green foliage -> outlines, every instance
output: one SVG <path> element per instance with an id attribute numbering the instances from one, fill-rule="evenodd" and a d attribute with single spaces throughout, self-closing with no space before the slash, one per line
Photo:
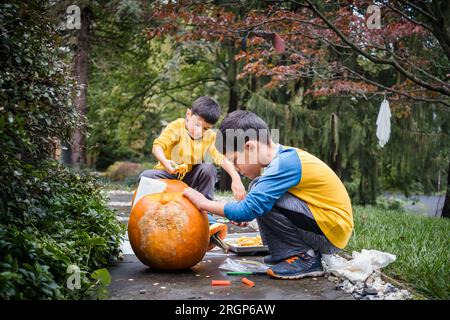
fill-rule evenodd
<path id="1" fill-rule="evenodd" d="M 184 117 L 186 110 L 198 96 L 209 94 L 217 97 L 219 88 L 214 81 L 212 64 L 215 58 L 209 56 L 201 56 L 201 44 L 177 45 L 170 39 L 147 41 L 143 35 L 139 33 L 132 37 L 125 49 L 117 48 L 115 44 L 105 43 L 94 47 L 94 60 L 101 59 L 102 63 L 94 63 L 91 73 L 89 96 L 90 109 L 88 116 L 91 127 L 88 145 L 90 152 L 97 160 L 96 169 L 103 170 L 112 163 L 122 160 L 141 161 L 145 159 L 153 159 L 151 153 L 153 140 L 157 137 L 166 123 L 180 117 Z M 102 54 L 106 50 L 111 50 L 111 46 L 115 51 L 114 55 Z M 120 24 L 114 27 L 120 28 Z"/>
<path id="2" fill-rule="evenodd" d="M 92 43 L 90 72 L 89 76 L 90 82 L 88 97 L 89 111 L 87 115 L 90 125 L 88 143 L 89 154 L 95 159 L 97 170 L 103 170 L 116 161 L 124 160 L 141 161 L 151 156 L 152 142 L 159 134 L 164 125 L 163 120 L 171 120 L 184 116 L 186 108 L 190 106 L 194 99 L 210 88 L 214 88 L 212 84 L 207 84 L 202 88 L 211 72 L 210 62 L 199 59 L 198 52 L 198 45 L 192 44 L 188 48 L 174 43 L 172 39 L 157 39 L 149 41 L 143 32 L 145 28 L 142 15 L 132 19 L 128 15 L 120 18 L 113 9 L 97 6 L 96 23 L 92 30 Z"/>
<path id="3" fill-rule="evenodd" d="M 32 2 L 12 1 L 0 4 L 0 180 L 2 186 L 0 190 L 0 299 L 59 299 L 95 296 L 105 283 L 99 280 L 100 270 L 95 279 L 90 279 L 91 274 L 109 263 L 118 255 L 123 228 L 116 219 L 113 211 L 109 210 L 100 191 L 100 186 L 91 175 L 73 172 L 48 159 L 52 156 L 56 139 L 66 140 L 80 119 L 70 102 L 74 93 L 69 66 L 63 63 L 67 57 L 62 40 L 54 28 L 56 24 L 51 15 L 48 1 L 38 0 Z M 72 291 L 66 287 L 67 269 L 70 264 L 80 267 L 81 289 Z"/>
<path id="4" fill-rule="evenodd" d="M 118 7 L 100 4 L 94 7 L 95 21 L 91 31 L 88 102 L 89 110 L 87 115 L 89 126 L 89 135 L 87 143 L 88 154 L 94 159 L 96 170 L 104 170 L 114 162 L 124 160 L 134 161 L 153 160 L 151 152 L 153 140 L 158 136 L 166 122 L 184 116 L 186 110 L 198 96 L 207 94 L 215 97 L 221 102 L 225 102 L 227 98 L 221 82 L 216 54 L 216 45 L 200 41 L 180 44 L 170 37 L 148 40 L 145 31 L 152 28 L 146 20 L 142 5 L 133 1 L 118 1 Z"/>
<path id="5" fill-rule="evenodd" d="M 106 169 L 105 173 L 105 177 L 109 179 L 110 181 L 115 182 L 123 182 L 127 180 L 134 180 L 135 183 L 139 174 L 144 170 L 151 169 L 154 167 L 154 163 L 145 162 L 143 163 L 138 163 L 117 161 Z"/>
<path id="6" fill-rule="evenodd" d="M 428 193 L 435 192 L 439 170 L 443 181 L 448 163 L 448 153 L 450 149 L 448 124 L 450 120 L 448 111 L 433 105 L 417 103 L 407 105 L 391 102 L 392 114 L 391 133 L 390 140 L 383 149 L 379 148 L 376 136 L 376 120 L 381 101 L 374 100 L 368 101 L 344 98 L 331 98 L 313 99 L 307 96 L 300 99 L 292 91 L 291 87 L 268 90 L 262 88 L 252 93 L 246 105 L 247 109 L 255 112 L 268 122 L 269 127 L 280 129 L 280 143 L 302 148 L 317 156 L 331 166 L 333 166 L 333 157 L 338 154 L 340 171 L 335 169 L 347 187 L 354 204 L 376 204 L 377 196 L 382 189 L 403 192 L 407 195 L 413 192 Z M 332 115 L 337 115 L 337 132 L 332 129 Z M 298 95 L 303 92 L 298 90 Z"/>
<path id="7" fill-rule="evenodd" d="M 95 280 L 96 280 L 96 285 L 99 285 L 95 288 L 97 289 L 96 295 L 101 298 L 107 298 L 108 296 L 108 292 L 107 287 L 111 282 L 111 277 L 107 269 L 103 268 L 95 270 L 91 275 L 91 278 Z"/>
<path id="8" fill-rule="evenodd" d="M 28 169 L 2 193 L 9 198 L 6 202 L 2 196 L 2 212 L 0 223 L 0 296 L 4 299 L 37 299 L 46 298 L 51 299 L 80 298 L 93 294 L 94 287 L 89 274 L 113 261 L 118 254 L 121 238 L 124 232 L 123 226 L 116 220 L 114 212 L 106 207 L 106 203 L 100 192 L 101 188 L 92 176 L 82 173 L 75 173 L 54 163 L 46 163 L 42 167 Z M 81 270 L 81 289 L 72 291 L 65 287 L 66 273 L 68 265 L 77 265 Z"/>
<path id="9" fill-rule="evenodd" d="M 159 131 L 160 119 L 158 107 L 145 100 L 147 92 L 154 89 L 155 80 L 158 76 L 158 68 L 152 68 L 150 59 L 153 52 L 149 48 L 139 16 L 126 14 L 131 11 L 134 15 L 139 13 L 132 1 L 121 1 L 117 12 L 104 5 L 99 5 L 94 8 L 95 18 L 95 24 L 91 31 L 91 43 L 88 100 L 89 110 L 87 115 L 89 127 L 89 136 L 87 142 L 89 156 L 93 157 L 96 161 L 96 170 L 104 170 L 115 161 L 124 159 L 135 160 L 142 160 L 144 150 L 149 150 L 148 139 L 152 139 Z"/>
<path id="10" fill-rule="evenodd" d="M 0 4 L 0 27 L 1 31 L 0 52 L 1 57 L 0 62 L 0 147 L 2 151 L 0 155 L 0 162 L 35 161 L 43 159 L 52 154 L 53 148 L 52 141 L 56 138 L 68 138 L 71 127 L 75 127 L 79 118 L 71 104 L 72 84 L 69 74 L 69 66 L 63 62 L 66 55 L 61 47 L 61 40 L 54 31 L 53 25 L 54 21 L 48 18 L 48 1 L 34 1 L 25 3 L 20 1 L 12 1 Z"/>
<path id="11" fill-rule="evenodd" d="M 238 107 L 254 111 L 264 118 L 271 128 L 280 129 L 280 142 L 305 149 L 326 162 L 351 189 L 353 203 L 375 205 L 378 193 L 383 189 L 408 194 L 414 192 L 431 193 L 436 191 L 438 176 L 445 177 L 449 159 L 450 141 L 449 134 L 450 112 L 439 105 L 399 99 L 396 95 L 387 95 L 392 111 L 390 140 L 383 149 L 379 147 L 376 136 L 376 120 L 382 97 L 380 93 L 372 95 L 352 95 L 342 92 L 336 97 L 308 95 L 321 79 L 307 76 L 294 78 L 271 89 L 264 87 L 270 80 L 269 76 L 252 75 L 238 80 L 244 64 L 243 60 L 236 61 L 234 55 L 240 51 L 229 43 L 204 40 L 181 42 L 174 36 L 155 37 L 147 40 L 144 32 L 155 29 L 159 22 L 157 18 L 145 19 L 144 6 L 128 1 L 118 1 L 118 11 L 111 11 L 109 6 L 96 6 L 96 22 L 92 32 L 92 42 L 89 97 L 90 136 L 88 140 L 88 150 L 95 160 L 97 170 L 104 170 L 116 161 L 142 161 L 152 157 L 151 150 L 152 143 L 165 123 L 183 115 L 185 110 L 196 97 L 206 94 L 218 99 L 224 112 L 234 96 L 237 100 Z M 351 69 L 358 70 L 368 78 L 387 86 L 403 83 L 404 79 L 399 78 L 390 66 L 378 65 L 356 55 L 336 56 L 336 52 L 323 48 L 324 61 L 345 59 L 342 63 Z M 442 75 L 449 63 L 438 48 L 423 47 L 414 36 L 407 40 L 416 54 L 436 62 L 437 73 Z M 245 5 L 229 9 L 242 19 L 250 9 L 265 8 L 268 4 L 246 0 Z M 316 3 L 326 11 L 337 9 L 340 5 L 320 2 Z M 270 64 L 276 65 L 284 58 L 273 56 Z M 289 10 L 298 10 L 291 4 L 279 4 Z M 181 23 L 180 28 L 190 28 Z"/>
<path id="12" fill-rule="evenodd" d="M 450 220 L 434 218 L 413 214 L 404 213 L 397 210 L 383 209 L 379 207 L 369 206 L 364 207 L 354 206 L 354 215 L 355 229 L 349 244 L 345 250 L 350 253 L 355 250 L 368 249 L 376 249 L 397 255 L 397 260 L 383 270 L 386 274 L 409 284 L 419 292 L 430 298 L 445 299 L 450 299 L 450 253 L 449 249 L 450 245 Z"/>
<path id="13" fill-rule="evenodd" d="M 399 212 L 403 212 L 404 210 L 404 205 L 408 202 L 397 198 L 393 198 L 379 197 L 376 202 L 376 206 L 381 209 L 388 210 L 394 210 Z"/>

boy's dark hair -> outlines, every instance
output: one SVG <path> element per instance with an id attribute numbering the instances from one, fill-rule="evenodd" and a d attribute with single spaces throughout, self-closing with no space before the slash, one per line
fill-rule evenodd
<path id="1" fill-rule="evenodd" d="M 229 114 L 223 121 L 220 127 L 220 135 L 218 132 L 216 141 L 217 143 L 217 149 L 222 151 L 222 153 L 231 152 L 242 151 L 245 143 L 250 140 L 252 136 L 254 140 L 266 143 L 270 142 L 271 136 L 268 126 L 265 121 L 253 112 L 241 110 L 237 110 Z"/>
<path id="2" fill-rule="evenodd" d="M 215 124 L 219 118 L 221 113 L 220 107 L 218 103 L 213 99 L 209 97 L 203 96 L 194 101 L 191 109 L 192 113 L 203 118 L 207 122 L 210 124 Z"/>

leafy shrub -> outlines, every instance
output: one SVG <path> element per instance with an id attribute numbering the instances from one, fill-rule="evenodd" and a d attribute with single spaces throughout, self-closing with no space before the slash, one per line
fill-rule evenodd
<path id="1" fill-rule="evenodd" d="M 358 203 L 359 199 L 359 194 L 358 196 L 359 189 L 360 179 L 353 179 L 350 181 L 343 181 L 343 183 L 346 189 L 353 204 L 354 204 Z"/>
<path id="2" fill-rule="evenodd" d="M 130 177 L 134 177 L 138 175 L 143 170 L 143 166 L 142 165 L 138 163 L 129 162 L 125 161 L 127 162 L 116 162 L 107 168 L 106 172 L 106 176 L 112 181 L 123 181 L 125 178 Z"/>
<path id="3" fill-rule="evenodd" d="M 26 192 L 20 193 L 10 193 L 10 198 L 0 218 L 0 295 L 1 299 L 36 299 L 47 298 L 51 299 L 80 298 L 95 294 L 95 284 L 90 277 L 92 273 L 116 259 L 124 227 L 116 220 L 114 212 L 107 208 L 105 202 L 100 193 L 100 185 L 90 176 L 83 173 L 75 173 L 54 163 L 46 163 L 45 167 L 24 172 L 16 182 L 12 184 L 12 188 L 23 186 Z M 81 289 L 70 291 L 66 286 L 68 265 L 77 265 L 81 272 Z M 18 209 L 14 204 L 23 203 L 26 207 Z M 30 180 L 34 181 L 30 189 L 25 186 Z"/>
<path id="4" fill-rule="evenodd" d="M 376 203 L 376 207 L 381 208 L 379 209 L 393 210 L 401 212 L 404 212 L 404 207 L 403 207 L 407 202 L 402 200 L 398 198 L 386 198 L 382 196 L 380 196 L 379 198 L 378 196 Z"/>
<path id="5" fill-rule="evenodd" d="M 12 1 L 0 4 L 0 117 L 0 144 L 2 152 L 0 159 L 4 164 L 3 156 L 13 156 L 9 161 L 21 161 L 31 163 L 36 161 L 43 160 L 52 155 L 55 139 L 60 138 L 66 140 L 70 137 L 71 130 L 79 124 L 80 116 L 76 112 L 72 103 L 73 85 L 70 66 L 64 62 L 68 55 L 61 49 L 62 43 L 54 29 L 56 22 L 50 17 L 48 1 L 39 0 L 30 2 Z"/>
<path id="6" fill-rule="evenodd" d="M 148 169 L 152 169 L 154 166 L 154 164 L 149 162 L 139 163 L 130 162 L 126 161 L 122 162 L 123 161 L 118 161 L 113 164 L 107 168 L 105 172 L 105 176 L 111 181 L 119 182 L 123 182 L 128 185 L 136 183 L 138 177 L 141 172 Z"/>
<path id="7" fill-rule="evenodd" d="M 57 139 L 68 140 L 71 132 L 81 121 L 71 102 L 74 92 L 72 84 L 70 65 L 63 63 L 67 57 L 60 37 L 54 28 L 57 24 L 50 12 L 52 2 L 44 0 L 29 1 L 12 1 L 0 4 L 0 225 L 0 299 L 54 299 L 77 298 L 101 295 L 105 293 L 101 286 L 107 283 L 106 270 L 101 268 L 118 255 L 122 228 L 100 194 L 100 187 L 91 176 L 71 171 L 50 160 Z M 80 290 L 72 290 L 66 288 L 67 267 L 74 264 L 80 268 Z"/>

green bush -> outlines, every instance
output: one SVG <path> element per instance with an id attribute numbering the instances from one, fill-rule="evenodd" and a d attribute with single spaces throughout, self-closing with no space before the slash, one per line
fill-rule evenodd
<path id="1" fill-rule="evenodd" d="M 143 169 L 143 165 L 138 163 L 130 162 L 125 161 L 125 162 L 120 161 L 116 162 L 107 168 L 106 173 L 106 177 L 113 181 L 124 181 L 128 177 L 137 177 L 139 173 L 141 173 Z"/>
<path id="2" fill-rule="evenodd" d="M 72 131 L 80 122 L 80 118 L 71 102 L 76 93 L 72 85 L 70 65 L 63 62 L 70 61 L 62 38 L 55 30 L 57 22 L 51 12 L 52 2 L 44 0 L 28 1 L 12 1 L 0 4 L 0 187 L 0 299 L 59 299 L 103 296 L 108 279 L 107 271 L 102 268 L 117 256 L 123 229 L 112 211 L 108 209 L 94 178 L 86 174 L 73 172 L 50 160 L 57 140 L 68 140 Z M 71 291 L 66 286 L 67 270 L 70 265 L 77 265 L 80 271 L 80 289 Z"/>
<path id="3" fill-rule="evenodd" d="M 84 173 L 75 173 L 54 163 L 46 163 L 45 167 L 25 171 L 11 188 L 23 188 L 25 192 L 15 194 L 15 198 L 10 198 L 0 221 L 0 298 L 5 299 L 59 299 L 88 297 L 96 294 L 96 283 L 91 277 L 93 273 L 114 260 L 119 252 L 119 247 L 124 228 L 116 219 L 113 211 L 107 208 L 104 198 L 100 194 L 100 187 L 94 178 Z M 77 265 L 81 272 L 81 289 L 71 291 L 66 286 L 68 265 Z M 30 189 L 25 186 L 30 180 L 34 182 Z M 14 204 L 23 203 L 25 208 L 17 208 Z"/>
<path id="4" fill-rule="evenodd" d="M 401 212 L 405 211 L 404 210 L 404 205 L 408 202 L 397 198 L 386 198 L 382 196 L 380 196 L 379 198 L 378 196 L 376 203 L 376 207 L 381 208 L 379 209 L 393 210 Z"/>
<path id="5" fill-rule="evenodd" d="M 138 177 L 144 170 L 153 169 L 156 164 L 149 162 L 138 163 L 125 161 L 118 161 L 108 167 L 106 171 L 102 174 L 104 182 L 106 186 L 112 189 L 123 188 L 135 188 L 138 183 Z"/>

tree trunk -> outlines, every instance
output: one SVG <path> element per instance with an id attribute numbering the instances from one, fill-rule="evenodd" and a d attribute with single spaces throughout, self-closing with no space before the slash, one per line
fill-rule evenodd
<path id="1" fill-rule="evenodd" d="M 236 91 L 235 83 L 229 90 L 229 98 L 228 109 L 228 113 L 238 110 L 239 106 L 238 105 L 238 96 Z"/>
<path id="2" fill-rule="evenodd" d="M 449 158 L 449 166 L 447 176 L 447 184 L 446 195 L 443 209 L 441 217 L 448 218 L 450 218 L 450 156 Z"/>
<path id="3" fill-rule="evenodd" d="M 333 160 L 332 160 L 331 164 L 331 168 L 336 174 L 340 179 L 342 177 L 342 173 L 341 156 L 339 152 Z"/>
<path id="4" fill-rule="evenodd" d="M 219 190 L 222 191 L 226 191 L 231 190 L 231 178 L 229 174 L 224 170 L 222 168 L 219 183 Z M 230 113 L 236 110 L 238 110 L 238 97 L 234 86 L 229 89 L 229 98 L 228 113 Z"/>
<path id="5" fill-rule="evenodd" d="M 66 141 L 65 141 L 61 143 L 62 149 L 61 163 L 67 166 L 70 166 L 71 164 L 71 144 Z"/>
<path id="6" fill-rule="evenodd" d="M 141 0 L 141 5 L 143 21 L 145 26 L 147 26 L 149 25 L 150 17 L 150 1 L 148 0 Z"/>
<path id="7" fill-rule="evenodd" d="M 235 55 L 234 48 L 230 48 L 228 53 L 229 55 L 228 70 L 227 77 L 227 81 L 229 88 L 228 112 L 230 113 L 239 109 L 239 99 L 237 83 L 237 63 L 234 57 Z"/>
<path id="8" fill-rule="evenodd" d="M 331 169 L 335 172 L 338 177 L 341 177 L 342 168 L 341 165 L 341 156 L 339 148 L 339 106 L 335 114 L 334 112 L 331 117 L 331 128 L 330 132 L 331 136 L 331 140 L 330 153 L 329 152 L 330 158 L 330 165 Z"/>
<path id="9" fill-rule="evenodd" d="M 77 92 L 74 101 L 75 108 L 81 117 L 81 124 L 74 130 L 72 138 L 71 155 L 71 164 L 75 167 L 82 167 L 86 162 L 86 150 L 85 145 L 86 141 L 85 130 L 85 117 L 87 109 L 87 96 L 88 74 L 88 36 L 91 20 L 91 11 L 89 7 L 84 7 L 81 11 L 81 15 L 80 19 L 81 23 L 81 27 L 78 33 L 78 47 L 74 65 L 77 88 Z"/>
<path id="10" fill-rule="evenodd" d="M 379 188 L 378 173 L 378 165 L 375 149 L 375 135 L 372 130 L 374 129 L 368 129 L 366 141 L 366 147 L 360 150 L 359 160 L 360 182 L 358 192 L 358 200 L 359 204 L 366 205 L 375 205 L 377 197 Z M 367 128 L 368 121 L 364 119 L 364 123 Z"/>
<path id="11" fill-rule="evenodd" d="M 228 110 L 228 114 L 239 109 L 239 98 L 236 75 L 237 77 L 237 63 L 234 58 L 235 53 L 233 47 L 230 47 L 228 54 L 229 54 L 228 59 L 228 66 L 227 81 L 229 89 Z M 231 178 L 227 172 L 222 168 L 219 183 L 219 191 L 226 191 L 231 190 Z"/>

